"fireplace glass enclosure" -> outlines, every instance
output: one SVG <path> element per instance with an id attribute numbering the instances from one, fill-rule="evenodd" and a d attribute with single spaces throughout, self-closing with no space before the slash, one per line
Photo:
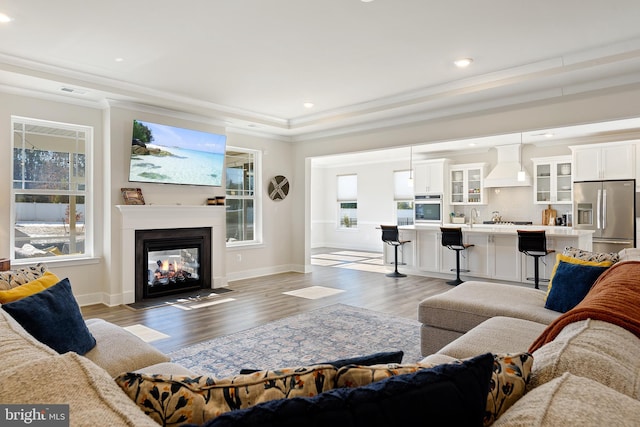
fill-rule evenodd
<path id="1" fill-rule="evenodd" d="M 211 228 L 199 228 L 142 230 L 137 230 L 135 238 L 136 244 L 136 301 L 146 299 L 204 289 L 211 288 Z"/>

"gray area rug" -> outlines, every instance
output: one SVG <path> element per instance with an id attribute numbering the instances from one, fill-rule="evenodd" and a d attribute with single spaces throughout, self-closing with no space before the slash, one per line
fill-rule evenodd
<path id="1" fill-rule="evenodd" d="M 337 304 L 282 319 L 237 333 L 203 342 L 169 353 L 172 361 L 180 364 L 199 374 L 207 374 L 221 378 L 238 374 L 241 369 L 270 369 L 305 365 L 370 354 L 378 352 L 400 350 L 404 351 L 403 363 L 413 363 L 422 359 L 420 352 L 420 325 L 418 321 L 342 304 Z"/>

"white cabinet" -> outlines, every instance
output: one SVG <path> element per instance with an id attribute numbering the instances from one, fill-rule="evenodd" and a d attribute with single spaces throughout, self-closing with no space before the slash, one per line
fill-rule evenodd
<path id="1" fill-rule="evenodd" d="M 520 253 L 517 248 L 518 248 L 517 236 L 509 235 L 502 235 L 494 234 L 490 236 L 490 246 L 489 259 L 490 277 L 494 279 L 504 280 L 517 282 L 521 280 L 521 260 Z"/>
<path id="2" fill-rule="evenodd" d="M 485 199 L 483 182 L 486 164 L 482 163 L 468 164 L 452 165 L 449 169 L 450 195 L 450 203 L 454 205 L 467 204 L 483 204 Z"/>
<path id="3" fill-rule="evenodd" d="M 440 230 L 435 230 L 421 231 L 417 233 L 416 252 L 417 250 L 417 268 L 420 270 L 430 272 L 437 272 L 440 270 L 441 246 Z"/>
<path id="4" fill-rule="evenodd" d="M 635 144 L 630 142 L 618 143 L 594 144 L 579 146 L 574 146 L 570 147 L 572 151 L 572 161 L 574 169 L 573 179 L 575 181 L 613 179 L 631 179 L 635 178 Z"/>
<path id="5" fill-rule="evenodd" d="M 444 194 L 445 188 L 445 175 L 447 172 L 448 159 L 435 159 L 433 160 L 416 161 L 413 165 L 414 173 L 414 194 Z"/>
<path id="6" fill-rule="evenodd" d="M 557 157 L 537 158 L 532 158 L 534 169 L 534 204 L 547 204 L 551 203 L 558 204 L 572 204 L 572 161 L 571 156 L 555 156 Z"/>

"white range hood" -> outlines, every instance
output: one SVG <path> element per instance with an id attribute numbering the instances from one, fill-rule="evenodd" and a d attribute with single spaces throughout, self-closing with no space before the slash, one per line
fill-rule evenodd
<path id="1" fill-rule="evenodd" d="M 521 144 L 504 145 L 496 146 L 497 154 L 497 164 L 484 179 L 484 188 L 501 187 L 532 186 L 532 181 L 531 176 L 521 164 Z M 524 180 L 518 180 L 518 172 L 524 172 Z"/>

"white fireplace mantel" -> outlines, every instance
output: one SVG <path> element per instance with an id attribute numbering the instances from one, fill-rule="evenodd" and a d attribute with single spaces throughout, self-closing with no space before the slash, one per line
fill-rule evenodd
<path id="1" fill-rule="evenodd" d="M 227 286 L 226 271 L 226 215 L 224 206 L 167 205 L 115 205 L 121 214 L 121 279 L 123 304 L 135 303 L 135 231 L 139 230 L 205 227 L 211 227 L 212 231 L 211 247 L 212 261 L 212 273 L 211 282 L 213 288 Z"/>

